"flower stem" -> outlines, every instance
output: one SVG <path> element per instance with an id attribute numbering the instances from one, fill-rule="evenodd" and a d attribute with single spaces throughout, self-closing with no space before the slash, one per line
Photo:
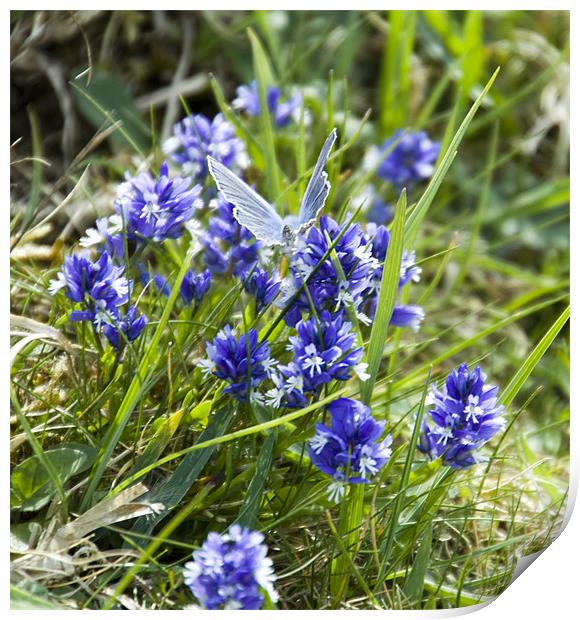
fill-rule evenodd
<path id="1" fill-rule="evenodd" d="M 351 565 L 355 563 L 359 540 L 359 532 L 363 517 L 364 495 L 365 485 L 361 484 L 349 485 L 348 492 L 343 499 L 341 504 L 338 528 L 338 535 L 344 546 L 347 554 L 342 554 L 333 561 L 331 579 L 331 593 L 336 604 L 343 599 L 348 591 L 348 584 L 351 571 Z"/>

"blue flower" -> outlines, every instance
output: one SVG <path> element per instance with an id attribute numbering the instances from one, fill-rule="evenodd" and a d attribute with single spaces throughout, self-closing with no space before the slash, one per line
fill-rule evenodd
<path id="1" fill-rule="evenodd" d="M 399 187 L 407 186 L 415 182 L 429 178 L 434 173 L 434 166 L 440 150 L 440 143 L 431 141 L 425 132 L 405 133 L 401 130 L 397 130 L 393 136 L 385 141 L 379 153 L 375 154 L 374 158 L 381 159 L 385 151 L 392 147 L 395 142 L 400 139 L 398 143 L 393 149 L 382 161 L 377 169 L 378 176 L 389 181 Z"/>
<path id="2" fill-rule="evenodd" d="M 396 304 L 390 319 L 390 324 L 397 327 L 406 327 L 410 328 L 416 333 L 419 329 L 421 324 L 425 317 L 425 314 L 422 307 L 414 305 L 406 305 Z"/>
<path id="3" fill-rule="evenodd" d="M 279 367 L 283 380 L 278 382 L 278 388 L 282 393 L 279 398 L 288 407 L 303 406 L 307 403 L 304 394 L 316 394 L 322 386 L 336 380 L 345 381 L 351 378 L 353 372 L 363 380 L 369 377 L 366 373 L 367 364 L 360 362 L 364 354 L 362 347 L 356 346 L 356 336 L 351 330 L 352 324 L 344 320 L 343 312 L 332 315 L 327 311 L 323 311 L 319 316 L 300 321 L 296 326 L 297 335 L 289 338 L 289 344 L 287 348 L 293 352 L 293 358 L 289 365 Z"/>
<path id="4" fill-rule="evenodd" d="M 268 548 L 263 542 L 263 534 L 235 525 L 231 526 L 226 534 L 210 533 L 201 548 L 193 553 L 193 561 L 185 564 L 184 581 L 204 609 L 255 610 L 260 609 L 264 602 L 264 591 L 273 603 L 279 599 L 273 584 L 276 579 L 271 558 L 267 558 Z"/>
<path id="5" fill-rule="evenodd" d="M 194 300 L 197 304 L 200 302 L 211 286 L 211 274 L 209 270 L 206 270 L 200 274 L 196 274 L 189 270 L 185 275 L 180 286 L 181 297 L 186 304 L 191 304 Z"/>
<path id="6" fill-rule="evenodd" d="M 161 165 L 159 178 L 155 179 L 149 172 L 142 172 L 132 178 L 127 173 L 125 182 L 120 185 L 115 205 L 118 212 L 127 223 L 128 234 L 160 242 L 169 238 L 179 238 L 183 233 L 185 223 L 192 218 L 195 210 L 203 207 L 203 201 L 200 197 L 202 188 L 199 184 L 192 187 L 190 180 L 179 177 L 169 178 L 167 163 Z"/>
<path id="7" fill-rule="evenodd" d="M 175 124 L 173 128 L 173 136 L 168 139 L 163 146 L 164 152 L 172 157 L 175 162 L 180 165 L 184 173 L 188 175 L 195 181 L 203 182 L 208 174 L 206 156 L 210 156 L 229 168 L 245 168 L 248 164 L 248 159 L 243 141 L 238 138 L 232 125 L 227 121 L 221 112 L 212 120 L 202 114 L 192 115 Z"/>
<path id="8" fill-rule="evenodd" d="M 383 273 L 383 264 L 387 253 L 390 237 L 389 233 L 385 226 L 370 223 L 367 227 L 367 231 L 371 248 L 371 255 L 376 260 L 371 280 L 371 285 L 364 294 L 366 303 L 365 309 L 370 317 L 374 317 Z M 414 305 L 406 305 L 396 304 L 390 320 L 391 324 L 398 327 L 410 327 L 416 332 L 424 318 L 424 312 L 421 307 Z M 405 250 L 402 254 L 398 287 L 399 289 L 411 282 L 416 282 L 420 281 L 421 268 L 415 264 L 416 260 L 414 251 L 409 252 Z"/>
<path id="9" fill-rule="evenodd" d="M 371 254 L 371 247 L 359 224 L 350 224 L 345 230 L 345 225 L 339 226 L 330 216 L 323 216 L 320 221 L 320 227 L 312 227 L 293 255 L 291 264 L 292 282 L 291 290 L 298 291 L 304 282 L 310 277 L 307 285 L 309 296 L 303 290 L 285 316 L 285 322 L 292 327 L 300 320 L 302 311 L 311 312 L 311 300 L 317 311 L 327 310 L 334 312 L 349 305 L 356 310 L 364 300 L 363 293 L 372 286 L 372 280 L 376 267 L 376 260 Z M 340 275 L 330 255 L 323 260 L 333 241 L 343 232 L 334 249 L 342 270 Z"/>
<path id="10" fill-rule="evenodd" d="M 449 374 L 441 391 L 435 385 L 431 385 L 430 402 L 431 406 L 423 423 L 422 433 L 419 445 L 420 450 L 429 455 L 431 460 L 441 457 L 444 463 L 455 468 L 463 468 L 472 466 L 482 460 L 477 450 L 505 427 L 505 421 L 501 414 L 504 408 L 497 404 L 498 387 L 486 384 L 486 376 L 478 365 L 474 370 L 469 371 L 467 364 L 463 363 Z"/>
<path id="11" fill-rule="evenodd" d="M 159 292 L 165 297 L 169 297 L 171 292 L 171 288 L 165 277 L 159 274 L 149 272 L 143 265 L 139 265 L 140 281 L 143 287 L 147 287 L 151 283 L 153 283 Z"/>
<path id="12" fill-rule="evenodd" d="M 349 483 L 368 483 L 377 474 L 390 458 L 392 438 L 389 434 L 383 440 L 379 441 L 385 426 L 385 421 L 378 421 L 372 416 L 368 407 L 358 401 L 346 398 L 339 398 L 331 403 L 328 408 L 331 415 L 331 424 L 330 428 L 320 423 L 316 423 L 316 434 L 309 441 L 309 450 L 311 462 L 323 472 L 331 477 L 333 481 L 329 487 L 329 500 L 337 502 L 344 496 L 346 490 L 345 485 Z"/>
<path id="13" fill-rule="evenodd" d="M 255 299 L 256 303 L 256 311 L 260 312 L 262 308 L 266 307 L 275 299 L 279 292 L 281 287 L 281 282 L 276 271 L 270 276 L 268 272 L 256 266 L 253 270 L 242 276 L 245 291 Z"/>
<path id="14" fill-rule="evenodd" d="M 201 236 L 201 242 L 204 248 L 204 259 L 211 272 L 217 274 L 233 273 L 235 275 L 245 274 L 257 261 L 259 257 L 259 251 L 262 246 L 248 229 L 240 225 L 233 215 L 233 206 L 223 198 L 219 197 L 210 203 L 216 207 L 216 214 L 209 219 L 208 232 Z"/>
<path id="15" fill-rule="evenodd" d="M 384 225 L 388 224 L 393 220 L 394 214 L 394 207 L 377 197 L 372 203 L 370 208 L 365 215 L 368 222 Z"/>
<path id="16" fill-rule="evenodd" d="M 109 343 L 118 351 L 126 341 L 132 342 L 140 335 L 148 321 L 147 317 L 143 315 L 137 316 L 137 311 L 135 306 L 130 306 L 123 318 L 115 319 L 113 323 L 104 323 L 102 330 Z"/>
<path id="17" fill-rule="evenodd" d="M 81 306 L 70 313 L 69 318 L 73 322 L 86 320 L 92 321 L 97 329 L 118 317 L 118 307 L 125 304 L 128 300 L 131 283 L 123 274 L 125 267 L 114 265 L 109 254 L 105 251 L 95 261 L 91 260 L 89 254 L 85 251 L 65 257 L 62 271 L 57 274 L 57 279 L 52 281 L 48 291 L 53 295 L 62 289 L 67 297 Z"/>
<path id="18" fill-rule="evenodd" d="M 221 379 L 226 380 L 230 385 L 223 391 L 234 395 L 240 402 L 245 402 L 248 390 L 248 379 L 250 379 L 250 389 L 256 388 L 273 370 L 275 362 L 270 356 L 270 351 L 267 341 L 258 343 L 258 332 L 254 329 L 250 329 L 247 334 L 242 334 L 238 339 L 231 326 L 227 325 L 217 334 L 212 343 L 207 343 L 206 347 L 207 359 L 199 361 L 199 365 L 203 370 L 206 377 L 212 374 Z"/>
<path id="19" fill-rule="evenodd" d="M 274 116 L 275 122 L 278 127 L 283 127 L 289 124 L 289 122 L 299 114 L 302 103 L 302 97 L 298 94 L 293 96 L 285 102 L 280 102 L 281 90 L 274 86 L 268 86 L 266 92 L 267 107 L 270 113 Z M 257 82 L 253 80 L 250 85 L 242 85 L 237 88 L 236 93 L 236 97 L 231 105 L 236 109 L 244 111 L 250 115 L 255 117 L 260 114 L 260 100 Z"/>

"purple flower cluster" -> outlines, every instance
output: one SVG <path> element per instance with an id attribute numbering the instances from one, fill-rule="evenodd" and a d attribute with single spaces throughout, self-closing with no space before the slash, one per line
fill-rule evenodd
<path id="1" fill-rule="evenodd" d="M 215 532 L 210 533 L 201 548 L 193 553 L 193 562 L 186 563 L 184 573 L 184 581 L 204 609 L 215 610 L 256 610 L 261 608 L 265 599 L 265 592 L 273 603 L 279 599 L 274 587 L 275 576 L 271 559 L 267 557 L 268 549 L 263 542 L 264 538 L 261 533 L 254 532 L 235 524 L 230 527 L 228 532 L 221 535 Z"/>
<path id="2" fill-rule="evenodd" d="M 270 276 L 267 271 L 256 266 L 253 270 L 242 276 L 245 291 L 255 299 L 256 305 L 256 312 L 260 312 L 265 307 L 272 303 L 280 291 L 281 286 L 281 282 L 276 271 Z"/>
<path id="3" fill-rule="evenodd" d="M 364 354 L 362 347 L 356 346 L 356 335 L 351 331 L 352 325 L 345 320 L 342 311 L 332 315 L 326 309 L 319 316 L 300 321 L 296 326 L 297 335 L 289 338 L 288 348 L 293 354 L 293 360 L 287 365 L 278 367 L 282 375 L 275 380 L 277 387 L 266 394 L 272 404 L 283 405 L 291 407 L 307 405 L 306 394 L 317 394 L 322 386 L 334 381 L 345 381 L 351 378 L 353 372 L 363 380 L 367 378 L 366 369 L 368 365 L 360 362 Z"/>
<path id="4" fill-rule="evenodd" d="M 217 334 L 212 343 L 206 343 L 207 358 L 198 362 L 206 376 L 214 375 L 219 378 L 225 380 L 230 384 L 224 391 L 231 394 L 241 402 L 245 402 L 248 392 L 254 389 L 274 371 L 275 360 L 270 358 L 270 350 L 267 342 L 258 343 L 258 332 L 253 328 L 238 338 L 231 326 L 227 325 Z"/>
<path id="5" fill-rule="evenodd" d="M 303 289 L 284 317 L 287 325 L 294 326 L 300 319 L 303 311 L 310 313 L 313 305 L 318 311 L 327 310 L 334 312 L 349 305 L 357 310 L 363 300 L 363 293 L 369 288 L 376 265 L 376 261 L 371 254 L 371 248 L 363 231 L 358 224 L 351 224 L 345 229 L 345 225 L 339 226 L 330 216 L 323 216 L 320 221 L 320 227 L 312 227 L 292 257 L 291 268 L 293 290 L 298 291 L 308 278 L 308 294 Z M 334 240 L 341 235 L 334 248 L 342 273 L 338 271 L 330 255 L 323 260 Z"/>
<path id="6" fill-rule="evenodd" d="M 309 450 L 311 462 L 323 472 L 333 478 L 329 488 L 329 500 L 337 502 L 345 495 L 347 483 L 368 483 L 386 463 L 391 455 L 390 447 L 392 440 L 390 435 L 379 441 L 385 426 L 385 421 L 378 421 L 372 416 L 368 407 L 358 401 L 346 398 L 339 398 L 331 403 L 328 408 L 331 416 L 330 428 L 317 422 L 315 436 L 309 440 Z"/>
<path id="7" fill-rule="evenodd" d="M 133 178 L 127 173 L 125 182 L 119 186 L 115 207 L 127 225 L 128 236 L 153 240 L 159 242 L 169 238 L 178 238 L 184 233 L 184 223 L 190 220 L 196 209 L 203 208 L 203 200 L 199 197 L 203 188 L 199 185 L 191 186 L 190 180 L 179 177 L 170 178 L 167 165 L 165 162 L 160 169 L 159 179 L 155 179 L 149 172 L 141 172 Z"/>
<path id="8" fill-rule="evenodd" d="M 69 299 L 75 303 L 76 307 L 68 316 L 72 322 L 89 321 L 93 324 L 97 333 L 103 333 L 114 348 L 120 348 L 122 339 L 132 341 L 138 337 L 147 322 L 146 316 L 137 316 L 135 307 L 131 306 L 127 309 L 126 314 L 122 316 L 120 308 L 128 303 L 132 282 L 124 276 L 124 267 L 114 265 L 110 255 L 105 251 L 93 262 L 87 251 L 65 257 L 62 271 L 57 274 L 57 279 L 50 282 L 49 292 L 54 295 L 62 289 Z"/>
<path id="9" fill-rule="evenodd" d="M 247 228 L 240 225 L 233 215 L 233 206 L 220 196 L 212 202 L 216 208 L 216 214 L 210 218 L 207 233 L 202 235 L 201 242 L 204 248 L 204 261 L 212 273 L 219 274 L 232 273 L 236 275 L 241 275 L 247 272 L 257 262 L 262 245 Z"/>
<path id="10" fill-rule="evenodd" d="M 286 299 L 298 290 L 307 282 L 308 294 L 303 289 L 285 314 L 285 322 L 294 327 L 304 312 L 310 312 L 314 306 L 318 311 L 325 309 L 331 312 L 350 307 L 356 311 L 357 316 L 362 322 L 369 323 L 375 313 L 383 270 L 382 264 L 386 256 L 389 240 L 389 233 L 385 226 L 368 225 L 366 235 L 358 224 L 340 226 L 330 217 L 322 216 L 319 228 L 311 228 L 292 258 L 291 269 L 292 277 L 290 291 Z M 390 321 L 393 325 L 418 329 L 424 315 L 421 307 L 408 305 L 396 305 Z M 399 289 L 412 281 L 418 281 L 421 269 L 415 265 L 415 254 L 411 252 L 403 254 Z M 340 270 L 330 254 L 323 260 L 336 237 L 340 237 L 334 247 Z"/>
<path id="11" fill-rule="evenodd" d="M 398 141 L 395 147 L 384 158 L 377 169 L 377 175 L 399 187 L 403 187 L 428 178 L 434 173 L 434 165 L 437 159 L 441 144 L 431 141 L 425 132 L 406 133 L 401 130 L 397 130 L 392 137 L 385 141 L 381 149 L 374 157 L 381 159 L 386 151 L 392 147 L 394 143 Z"/>
<path id="12" fill-rule="evenodd" d="M 283 127 L 289 124 L 291 120 L 296 119 L 300 112 L 302 101 L 302 97 L 298 94 L 294 95 L 286 101 L 280 101 L 281 93 L 280 89 L 274 86 L 268 86 L 266 92 L 266 97 L 268 110 L 273 116 L 278 127 Z M 236 109 L 241 110 L 254 117 L 259 116 L 261 107 L 257 81 L 252 81 L 250 85 L 242 85 L 237 88 L 236 93 L 236 97 L 231 105 Z"/>
<path id="13" fill-rule="evenodd" d="M 431 406 L 424 421 L 419 445 L 419 449 L 430 456 L 431 460 L 441 457 L 444 463 L 455 468 L 467 468 L 483 460 L 476 451 L 505 426 L 505 420 L 501 415 L 503 407 L 497 404 L 498 387 L 486 384 L 486 374 L 477 366 L 472 372 L 464 362 L 449 374 L 442 391 L 432 384 L 430 396 Z"/>
<path id="14" fill-rule="evenodd" d="M 203 114 L 192 115 L 175 124 L 173 128 L 173 136 L 168 139 L 163 146 L 164 152 L 180 165 L 183 172 L 196 181 L 203 182 L 208 174 L 207 156 L 211 156 L 228 168 L 244 168 L 249 164 L 243 141 L 238 138 L 232 125 L 225 118 L 220 112 L 211 120 Z"/>

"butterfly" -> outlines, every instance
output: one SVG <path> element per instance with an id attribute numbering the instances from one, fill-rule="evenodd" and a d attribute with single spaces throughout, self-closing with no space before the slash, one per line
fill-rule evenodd
<path id="1" fill-rule="evenodd" d="M 233 214 L 239 224 L 249 229 L 255 237 L 268 245 L 280 245 L 290 249 L 294 244 L 297 235 L 302 234 L 312 226 L 323 207 L 330 190 L 328 176 L 324 169 L 337 135 L 336 129 L 333 130 L 323 145 L 303 198 L 298 216 L 287 216 L 282 218 L 271 205 L 244 182 L 223 165 L 211 157 L 207 157 L 209 170 L 220 192 L 228 202 L 234 205 Z"/>

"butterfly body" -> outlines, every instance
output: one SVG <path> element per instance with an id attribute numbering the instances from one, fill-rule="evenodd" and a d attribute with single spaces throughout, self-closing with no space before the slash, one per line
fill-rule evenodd
<path id="1" fill-rule="evenodd" d="M 256 238 L 268 245 L 280 245 L 285 251 L 293 248 L 297 237 L 313 225 L 324 204 L 330 190 L 330 184 L 324 168 L 337 135 L 335 128 L 324 143 L 304 195 L 298 216 L 288 216 L 283 219 L 271 205 L 244 182 L 224 166 L 211 157 L 207 158 L 210 172 L 219 190 L 228 202 L 234 205 L 233 214 L 237 221 L 252 232 Z"/>

